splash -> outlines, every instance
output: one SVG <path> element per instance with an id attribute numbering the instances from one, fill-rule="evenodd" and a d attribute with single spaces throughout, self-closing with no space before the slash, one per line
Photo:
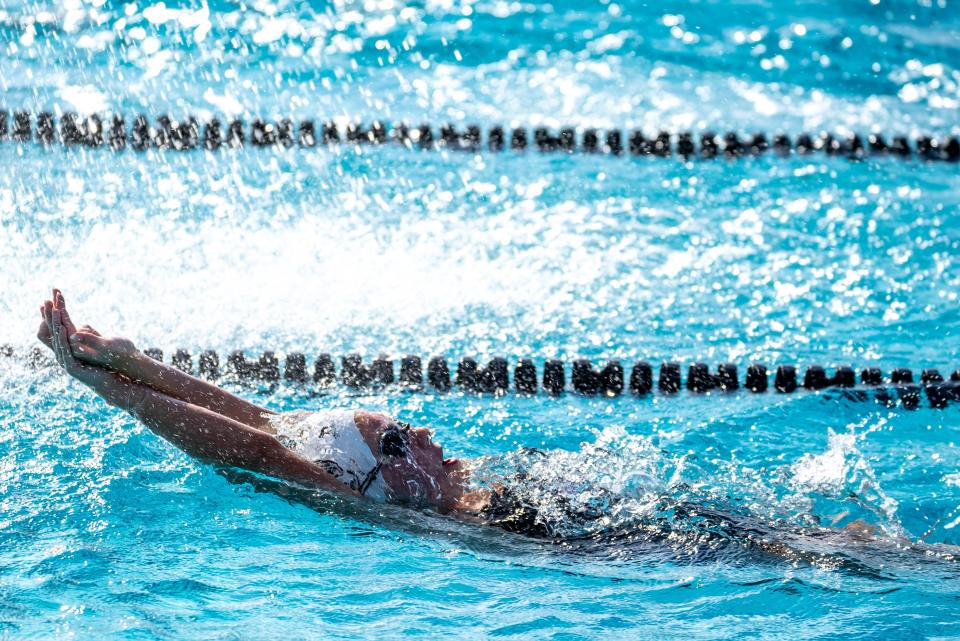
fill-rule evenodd
<path id="1" fill-rule="evenodd" d="M 651 512 L 661 496 L 677 483 L 683 466 L 683 458 L 674 458 L 658 449 L 649 437 L 629 435 L 620 426 L 611 426 L 599 433 L 595 442 L 582 444 L 579 451 L 524 449 L 502 456 L 481 458 L 475 463 L 470 475 L 475 487 L 503 487 L 524 504 L 536 509 L 538 527 L 553 537 L 570 538 L 614 530 Z"/>
<path id="2" fill-rule="evenodd" d="M 858 442 L 863 436 L 854 432 L 840 433 L 829 430 L 827 450 L 819 454 L 809 453 L 803 455 L 790 469 L 789 487 L 796 493 L 791 498 L 793 503 L 800 503 L 807 498 L 811 509 L 819 508 L 821 512 L 829 506 L 837 510 L 830 520 L 832 525 L 840 524 L 852 517 L 860 519 L 867 517 L 874 521 L 889 535 L 904 537 L 905 533 L 896 516 L 898 503 L 883 490 L 870 463 L 858 447 Z"/>
<path id="3" fill-rule="evenodd" d="M 524 514 L 503 527 L 548 539 L 568 549 L 623 558 L 654 557 L 697 561 L 722 559 L 734 563 L 757 558 L 809 564 L 826 569 L 842 568 L 868 574 L 883 574 L 886 563 L 915 563 L 921 556 L 952 560 L 958 551 L 953 546 L 931 546 L 909 539 L 896 517 L 897 502 L 884 491 L 857 442 L 866 434 L 829 432 L 825 451 L 804 454 L 796 461 L 765 474 L 731 473 L 726 467 L 710 473 L 686 459 L 658 448 L 650 437 L 629 435 L 621 428 L 611 427 L 599 433 L 594 443 L 583 443 L 578 451 L 524 449 L 501 456 L 478 459 L 471 477 L 476 488 L 486 487 L 511 498 L 511 508 Z M 903 555 L 920 550 L 915 559 Z"/>

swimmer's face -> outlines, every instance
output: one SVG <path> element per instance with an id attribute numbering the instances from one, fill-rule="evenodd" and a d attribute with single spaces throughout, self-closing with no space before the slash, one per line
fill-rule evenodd
<path id="1" fill-rule="evenodd" d="M 449 490 L 445 467 L 452 465 L 449 461 L 445 464 L 441 446 L 433 441 L 431 430 L 424 428 L 412 428 L 406 434 L 407 445 L 405 456 L 391 456 L 384 460 L 382 475 L 396 501 L 440 508 L 444 503 L 444 496 Z"/>

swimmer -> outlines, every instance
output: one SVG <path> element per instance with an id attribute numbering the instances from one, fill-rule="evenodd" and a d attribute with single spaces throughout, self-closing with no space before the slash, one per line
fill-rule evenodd
<path id="1" fill-rule="evenodd" d="M 155 433 L 186 453 L 202 461 L 244 469 L 292 483 L 354 497 L 432 509 L 444 514 L 454 513 L 466 518 L 480 518 L 491 503 L 489 490 L 466 491 L 466 462 L 454 457 L 446 458 L 429 429 L 412 427 L 375 412 L 340 410 L 277 412 L 256 405 L 211 384 L 148 357 L 125 338 L 104 336 L 87 324 L 77 327 L 70 318 L 62 293 L 57 289 L 40 309 L 43 320 L 37 338 L 51 349 L 63 371 L 84 384 L 109 404 L 129 412 Z"/>
<path id="2" fill-rule="evenodd" d="M 529 465 L 485 484 L 472 477 L 480 466 L 459 457 L 446 457 L 428 429 L 416 428 L 376 412 L 339 410 L 273 412 L 144 355 L 129 339 L 103 336 L 89 325 L 75 326 L 68 312 L 61 291 L 54 289 L 52 299 L 43 303 L 38 339 L 50 348 L 64 371 L 94 391 L 109 404 L 127 411 L 164 439 L 198 460 L 249 471 L 309 490 L 321 490 L 356 499 L 407 505 L 541 539 L 564 540 L 567 546 L 586 540 L 617 542 L 662 542 L 669 546 L 692 544 L 697 549 L 727 540 L 775 557 L 796 560 L 818 557 L 809 547 L 823 548 L 824 542 L 841 543 L 845 550 L 865 544 L 921 549 L 955 559 L 958 551 L 954 546 L 925 546 L 900 537 L 877 537 L 875 528 L 858 521 L 843 529 L 813 527 L 780 529 L 748 515 L 736 515 L 665 493 L 646 501 L 650 507 L 638 519 L 621 521 L 611 528 L 609 516 L 626 498 L 592 492 L 601 499 L 594 505 L 579 498 L 590 493 L 573 487 L 561 470 L 561 484 L 550 489 Z M 546 457 L 540 450 L 520 450 L 516 458 Z M 563 525 L 579 525 L 582 535 L 564 536 Z"/>

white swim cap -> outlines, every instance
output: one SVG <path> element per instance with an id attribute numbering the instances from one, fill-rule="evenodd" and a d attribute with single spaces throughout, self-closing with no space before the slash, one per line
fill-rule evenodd
<path id="1" fill-rule="evenodd" d="M 316 412 L 297 411 L 285 413 L 271 419 L 277 430 L 277 436 L 284 444 L 325 469 L 332 475 L 353 489 L 375 500 L 386 500 L 385 485 L 379 473 L 379 461 L 370 449 L 356 424 L 354 410 L 328 410 Z"/>

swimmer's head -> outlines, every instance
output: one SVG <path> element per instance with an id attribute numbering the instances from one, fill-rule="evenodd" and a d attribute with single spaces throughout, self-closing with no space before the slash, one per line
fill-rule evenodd
<path id="1" fill-rule="evenodd" d="M 412 428 L 393 425 L 387 428 L 381 436 L 380 445 L 383 464 L 381 471 L 384 480 L 390 489 L 391 498 L 397 502 L 432 507 L 445 512 L 460 493 L 459 475 L 460 465 L 458 459 L 444 459 L 442 447 L 433 441 L 431 430 L 424 428 Z"/>

